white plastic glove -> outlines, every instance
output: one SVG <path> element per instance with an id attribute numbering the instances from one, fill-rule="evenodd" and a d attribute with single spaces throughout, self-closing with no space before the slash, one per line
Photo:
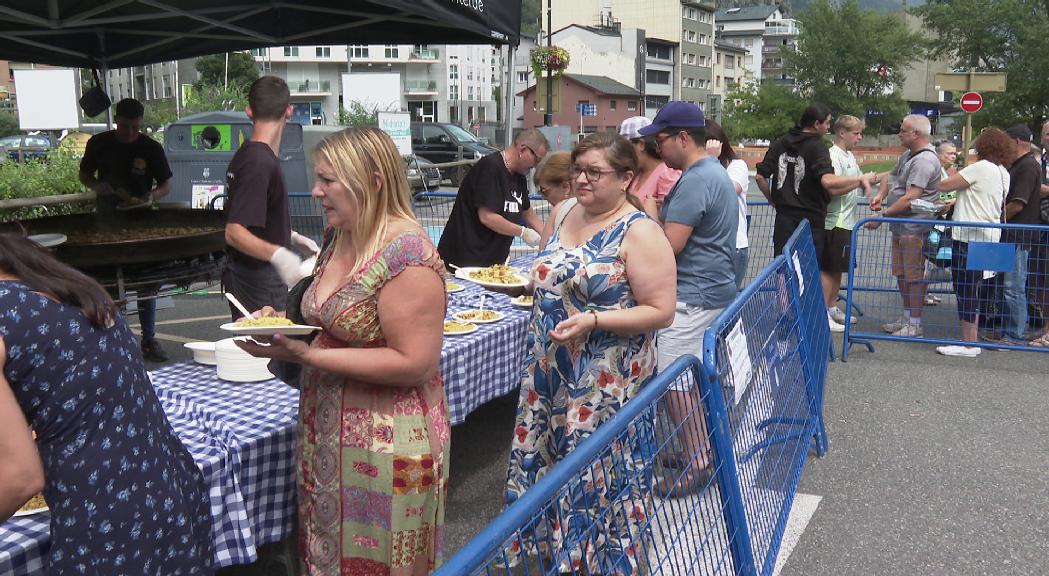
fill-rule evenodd
<path id="1" fill-rule="evenodd" d="M 320 253 L 320 249 L 316 242 L 306 236 L 292 230 L 290 238 L 290 241 L 293 246 L 298 247 L 312 255 Z"/>
<path id="2" fill-rule="evenodd" d="M 534 230 L 526 226 L 522 226 L 522 230 L 520 236 L 525 243 L 532 247 L 535 247 L 539 245 L 542 236 Z"/>
<path id="3" fill-rule="evenodd" d="M 304 276 L 301 271 L 302 259 L 290 250 L 283 247 L 279 247 L 270 258 L 270 263 L 275 269 L 282 280 L 288 287 L 292 287 Z"/>

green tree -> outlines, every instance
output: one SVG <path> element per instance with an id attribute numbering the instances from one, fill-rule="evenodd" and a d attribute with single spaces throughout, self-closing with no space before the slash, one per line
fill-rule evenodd
<path id="1" fill-rule="evenodd" d="M 246 89 L 259 76 L 258 67 L 252 55 L 248 52 L 232 52 L 228 54 L 228 72 L 225 53 L 198 57 L 195 66 L 201 77 L 196 84 L 200 86 L 226 86 L 231 87 L 238 86 Z"/>
<path id="2" fill-rule="evenodd" d="M 171 98 L 152 100 L 144 103 L 144 113 L 142 123 L 143 130 L 147 127 L 152 128 L 154 132 L 163 128 L 177 120 L 174 99 Z"/>
<path id="3" fill-rule="evenodd" d="M 540 16 L 545 17 L 545 12 L 542 6 L 542 0 L 523 0 L 521 3 L 521 35 L 535 39 L 540 29 L 539 20 Z"/>
<path id="4" fill-rule="evenodd" d="M 869 111 L 879 112 L 868 117 L 868 124 L 872 131 L 879 132 L 898 123 L 908 110 L 899 90 L 905 80 L 902 70 L 925 54 L 927 42 L 921 34 L 910 31 L 899 13 L 884 14 L 860 8 L 858 0 L 844 0 L 839 4 L 832 4 L 827 0 L 815 0 L 800 14 L 801 29 L 796 47 L 785 47 L 784 57 L 803 97 L 828 105 L 835 114 L 850 114 L 864 119 Z"/>
<path id="5" fill-rule="evenodd" d="M 17 115 L 9 112 L 0 112 L 0 137 L 16 134 L 20 133 L 20 127 Z"/>
<path id="6" fill-rule="evenodd" d="M 378 126 L 377 115 L 379 111 L 378 106 L 367 107 L 359 101 L 353 99 L 349 104 L 349 108 L 340 107 L 337 120 L 339 125 L 358 127 Z"/>
<path id="7" fill-rule="evenodd" d="M 772 140 L 784 134 L 796 124 L 807 103 L 798 96 L 785 88 L 769 82 L 763 83 L 759 85 L 753 82 L 744 82 L 737 85 L 725 98 L 723 115 L 725 132 L 735 139 L 763 139 Z"/>
<path id="8" fill-rule="evenodd" d="M 934 47 L 934 55 L 950 59 L 957 71 L 1005 72 L 1008 76 L 1007 91 L 1003 93 L 984 93 L 985 103 L 981 111 L 973 115 L 973 126 L 978 129 L 988 125 L 1005 126 L 1022 121 L 1035 126 L 1049 115 L 1049 32 L 1049 3 L 1045 0 L 929 0 L 927 4 L 914 10 L 928 29 L 941 39 Z"/>
<path id="9" fill-rule="evenodd" d="M 238 85 L 230 85 L 229 89 L 224 89 L 220 86 L 196 86 L 190 91 L 182 115 L 211 111 L 243 111 L 247 105 L 247 87 Z"/>

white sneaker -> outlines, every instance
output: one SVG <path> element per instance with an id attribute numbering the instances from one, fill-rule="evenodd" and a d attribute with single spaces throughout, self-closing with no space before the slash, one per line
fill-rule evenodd
<path id="1" fill-rule="evenodd" d="M 834 308 L 828 308 L 828 313 L 833 320 L 839 324 L 844 324 L 846 321 L 846 316 L 844 312 L 835 306 Z M 854 316 L 849 316 L 847 321 L 851 324 L 855 324 L 857 322 L 857 318 Z"/>
<path id="2" fill-rule="evenodd" d="M 934 306 L 942 302 L 941 298 L 933 294 L 927 294 L 925 300 L 925 304 L 929 306 Z"/>
<path id="3" fill-rule="evenodd" d="M 892 333 L 893 336 L 904 337 L 921 337 L 923 334 L 923 330 L 921 325 L 907 322 L 898 330 Z"/>
<path id="4" fill-rule="evenodd" d="M 982 351 L 980 347 L 971 347 L 955 345 L 948 345 L 944 346 L 939 346 L 936 348 L 937 352 L 945 356 L 962 357 L 975 357 L 980 355 Z"/>
<path id="5" fill-rule="evenodd" d="M 909 323 L 905 317 L 901 316 L 893 321 L 882 325 L 883 330 L 888 333 L 893 333 L 899 330 Z"/>
<path id="6" fill-rule="evenodd" d="M 834 319 L 832 315 L 828 311 L 828 323 L 829 329 L 831 333 L 843 333 L 845 330 L 845 326 Z"/>

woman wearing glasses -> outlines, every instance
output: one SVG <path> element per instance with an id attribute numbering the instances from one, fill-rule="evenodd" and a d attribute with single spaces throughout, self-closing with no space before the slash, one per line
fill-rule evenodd
<path id="1" fill-rule="evenodd" d="M 530 271 L 535 304 L 527 341 L 530 353 L 522 386 L 511 450 L 505 505 L 515 501 L 631 398 L 655 370 L 655 331 L 670 324 L 674 311 L 676 268 L 670 244 L 657 224 L 647 217 L 627 190 L 638 168 L 634 147 L 624 138 L 608 134 L 593 134 L 572 151 L 571 183 L 576 196 L 558 205 L 551 217 L 555 222 L 564 210 L 563 224 L 553 230 L 547 247 L 537 255 Z M 639 475 L 644 465 L 637 446 L 625 446 L 615 460 L 606 462 L 602 478 L 586 478 L 587 498 L 559 502 L 557 516 L 562 528 L 537 535 L 536 542 L 525 542 L 526 551 L 550 558 L 564 571 L 581 571 L 584 564 L 591 573 L 611 574 L 632 572 L 636 556 L 637 515 L 615 515 L 585 547 L 585 558 L 579 546 L 562 547 L 561 543 L 583 537 L 569 533 L 574 527 L 598 522 L 598 508 L 621 505 L 625 511 L 644 506 L 644 497 L 636 487 L 613 497 L 618 477 Z"/>

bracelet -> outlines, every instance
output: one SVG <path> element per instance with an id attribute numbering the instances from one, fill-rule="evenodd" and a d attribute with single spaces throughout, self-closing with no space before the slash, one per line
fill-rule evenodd
<path id="1" fill-rule="evenodd" d="M 598 326 L 598 318 L 597 313 L 596 311 L 591 309 L 592 310 L 587 310 L 587 313 L 591 314 L 594 320 L 594 325 L 591 331 L 593 331 L 597 330 Z"/>

